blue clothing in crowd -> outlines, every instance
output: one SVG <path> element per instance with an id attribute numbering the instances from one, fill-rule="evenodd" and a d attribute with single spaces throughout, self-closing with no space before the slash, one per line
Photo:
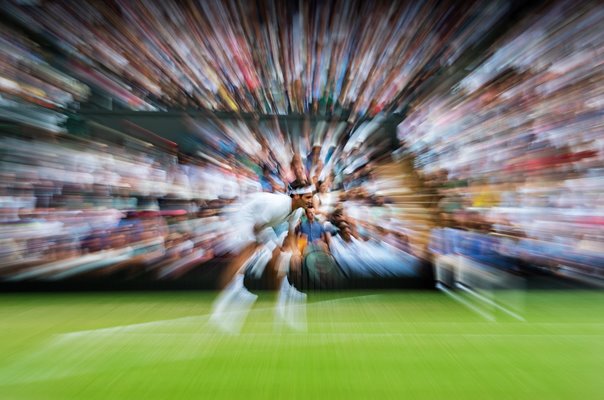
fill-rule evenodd
<path id="1" fill-rule="evenodd" d="M 322 235 L 325 231 L 323 227 L 319 222 L 315 220 L 311 223 L 310 221 L 306 220 L 301 223 L 300 230 L 301 233 L 307 236 L 308 244 L 318 240 L 322 240 Z"/>

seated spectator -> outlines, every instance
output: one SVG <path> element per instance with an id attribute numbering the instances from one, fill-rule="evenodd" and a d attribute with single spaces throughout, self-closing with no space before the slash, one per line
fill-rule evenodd
<path id="1" fill-rule="evenodd" d="M 299 230 L 299 234 L 305 236 L 308 244 L 319 244 L 328 246 L 330 242 L 330 235 L 324 228 L 322 224 L 318 222 L 315 218 L 315 211 L 313 207 L 306 208 L 306 219 L 300 225 Z"/>
<path id="2" fill-rule="evenodd" d="M 317 193 L 313 197 L 313 203 L 317 216 L 325 220 L 333 210 L 337 199 L 335 195 L 329 191 L 329 183 L 325 181 L 318 181 L 317 186 Z"/>

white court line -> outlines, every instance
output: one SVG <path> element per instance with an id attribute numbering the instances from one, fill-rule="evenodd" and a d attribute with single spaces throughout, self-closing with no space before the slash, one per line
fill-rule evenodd
<path id="1" fill-rule="evenodd" d="M 492 322 L 495 321 L 494 317 L 488 314 L 477 307 L 452 291 L 448 289 L 443 285 L 441 283 L 437 283 L 435 287 L 456 301 L 464 305 L 485 319 Z"/>
<path id="2" fill-rule="evenodd" d="M 120 325 L 111 327 L 69 332 L 60 334 L 61 337 L 70 338 L 74 338 L 89 334 L 110 334 L 120 332 L 128 332 L 134 329 L 146 327 L 154 327 L 189 321 L 194 322 L 197 320 L 207 322 L 213 313 L 208 313 L 195 316 L 191 316 L 153 321 L 148 322 Z M 367 295 L 348 297 L 313 302 L 292 306 L 295 307 L 303 307 L 333 303 L 356 299 L 371 297 L 377 297 L 381 295 L 377 294 L 375 295 Z M 250 310 L 250 313 L 259 313 L 274 310 L 276 306 L 271 306 L 269 307 L 263 307 Z M 223 314 L 229 314 L 229 312 L 223 312 Z"/>
<path id="3" fill-rule="evenodd" d="M 458 288 L 484 302 L 502 311 L 516 319 L 520 321 L 525 321 L 525 319 L 519 315 L 486 297 L 481 295 L 467 286 L 461 283 L 457 282 L 454 285 Z"/>
<path id="4" fill-rule="evenodd" d="M 126 333 L 139 328 L 152 327 L 158 327 L 186 322 L 208 322 L 211 313 L 192 316 L 130 324 L 120 325 L 111 327 L 69 332 L 60 334 L 61 337 L 70 338 L 75 338 L 89 334 L 111 334 L 121 332 Z M 542 326 L 562 327 L 570 325 L 575 326 L 584 326 L 595 327 L 604 326 L 604 322 L 570 322 L 528 322 L 529 326 L 537 327 Z M 294 306 L 297 307 L 313 307 L 332 303 L 336 303 L 365 298 L 373 298 L 383 296 L 380 294 L 368 295 L 356 296 L 312 302 Z M 474 326 L 490 326 L 493 319 L 481 310 L 476 311 L 489 322 L 457 322 L 453 324 L 467 327 Z M 452 324 L 448 322 L 415 322 L 414 325 L 438 326 L 447 326 Z M 275 306 L 271 306 L 251 309 L 250 313 L 259 313 L 274 310 Z M 335 325 L 346 325 L 355 324 L 352 322 L 347 322 L 329 321 L 324 324 Z M 465 300 L 450 291 L 446 292 L 442 291 L 448 295 L 452 294 L 455 301 L 458 297 L 463 303 Z M 312 323 L 312 325 L 319 325 L 323 324 L 320 321 Z M 473 308 L 474 306 L 468 303 Z"/>

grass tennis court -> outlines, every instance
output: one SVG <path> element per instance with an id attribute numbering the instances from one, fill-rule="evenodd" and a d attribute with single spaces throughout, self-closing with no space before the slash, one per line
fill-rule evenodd
<path id="1" fill-rule="evenodd" d="M 262 294 L 249 313 L 240 335 L 222 334 L 207 320 L 215 294 L 190 292 L 168 293 L 6 294 L 0 295 L 0 399 L 66 399 L 269 398 L 320 398 L 339 399 L 362 398 L 458 399 L 602 399 L 604 387 L 604 294 L 596 292 L 529 292 L 526 297 L 523 323 L 499 314 L 496 322 L 490 322 L 442 294 L 433 292 L 396 292 L 309 294 L 305 309 L 307 326 L 306 333 L 275 324 L 275 295 Z"/>

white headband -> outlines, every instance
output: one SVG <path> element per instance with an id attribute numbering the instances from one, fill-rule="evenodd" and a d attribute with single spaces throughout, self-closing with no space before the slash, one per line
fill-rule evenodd
<path id="1" fill-rule="evenodd" d="M 314 185 L 309 185 L 311 186 L 308 186 L 292 190 L 288 191 L 289 195 L 300 195 L 305 194 L 312 193 L 316 190 L 315 189 Z"/>

